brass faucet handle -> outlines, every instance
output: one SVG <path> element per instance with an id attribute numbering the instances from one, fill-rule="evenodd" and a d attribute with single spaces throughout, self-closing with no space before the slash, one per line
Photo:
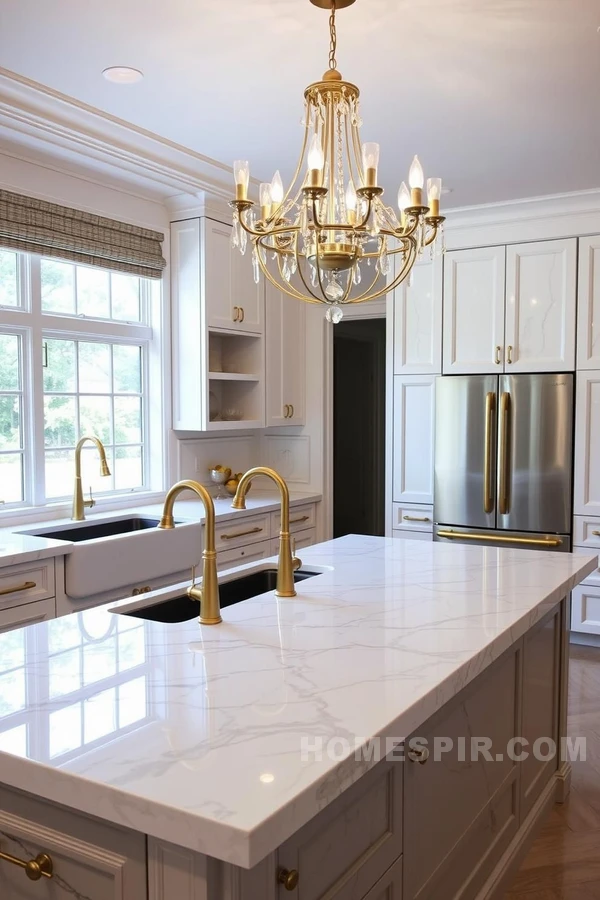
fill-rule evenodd
<path id="1" fill-rule="evenodd" d="M 187 590 L 187 594 L 190 599 L 195 602 L 201 602 L 202 596 L 202 588 L 196 585 L 196 572 L 197 566 L 193 564 L 192 569 L 192 574 L 191 583 Z"/>
<path id="2" fill-rule="evenodd" d="M 294 571 L 300 569 L 303 563 L 301 559 L 296 556 L 296 542 L 295 538 L 291 538 L 292 567 Z"/>
<path id="3" fill-rule="evenodd" d="M 89 491 L 90 497 L 88 500 L 83 500 L 83 504 L 85 508 L 91 508 L 95 506 L 96 502 L 94 498 L 93 499 L 92 488 L 90 485 Z"/>

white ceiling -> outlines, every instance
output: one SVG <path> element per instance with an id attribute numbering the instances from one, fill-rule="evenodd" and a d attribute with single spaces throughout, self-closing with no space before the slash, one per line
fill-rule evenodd
<path id="1" fill-rule="evenodd" d="M 338 13 L 338 63 L 344 77 L 358 84 L 362 93 L 363 140 L 378 140 L 382 145 L 381 180 L 393 197 L 416 151 L 428 174 L 441 175 L 454 190 L 446 205 L 460 206 L 600 187 L 600 0 L 357 0 L 355 5 Z M 252 174 L 266 181 L 277 167 L 291 175 L 299 148 L 303 90 L 310 81 L 319 80 L 328 62 L 327 13 L 302 0 L 106 0 L 101 4 L 71 0 L 0 0 L 0 65 L 217 160 L 250 159 Z M 105 82 L 100 72 L 110 65 L 131 65 L 146 73 L 141 84 L 121 86 Z"/>

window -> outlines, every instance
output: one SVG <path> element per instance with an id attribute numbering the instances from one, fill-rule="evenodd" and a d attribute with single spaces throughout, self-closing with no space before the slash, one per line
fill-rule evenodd
<path id="1" fill-rule="evenodd" d="M 152 475 L 149 453 L 150 414 L 161 415 L 161 403 L 148 403 L 152 379 L 161 380 L 152 367 L 160 366 L 160 349 L 151 324 L 159 298 L 161 283 L 107 270 L 0 249 L 0 499 L 3 509 L 17 505 L 36 506 L 68 500 L 72 496 L 74 448 L 82 435 L 96 435 L 105 446 L 111 476 L 101 477 L 96 448 L 90 443 L 82 451 L 82 475 L 85 489 L 90 487 L 94 494 L 104 495 L 163 488 L 161 476 Z"/>

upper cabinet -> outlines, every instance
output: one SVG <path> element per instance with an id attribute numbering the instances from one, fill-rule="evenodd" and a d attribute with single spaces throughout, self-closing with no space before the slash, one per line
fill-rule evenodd
<path id="1" fill-rule="evenodd" d="M 435 261 L 423 260 L 414 265 L 411 278 L 406 280 L 394 293 L 394 374 L 399 375 L 426 374 L 439 374 L 441 369 L 442 285 L 442 257 L 436 257 Z"/>
<path id="2" fill-rule="evenodd" d="M 450 374 L 568 371 L 575 369 L 575 349 L 577 240 L 569 239 L 449 252 L 445 257 L 444 288 L 443 373 Z"/>
<path id="3" fill-rule="evenodd" d="M 504 336 L 505 247 L 490 248 L 452 251 L 445 254 L 444 265 L 443 334 L 443 374 L 470 374 L 500 371 L 503 358 Z"/>
<path id="4" fill-rule="evenodd" d="M 579 239 L 579 276 L 577 369 L 600 369 L 600 236 Z"/>
<path id="5" fill-rule="evenodd" d="M 574 501 L 574 515 L 600 516 L 600 371 L 582 371 L 577 374 L 576 399 Z"/>
<path id="6" fill-rule="evenodd" d="M 575 369 L 575 336 L 577 268 L 577 239 L 570 239 L 514 245 L 507 247 L 507 280 L 505 350 L 505 372 L 516 372 L 570 371 Z"/>
<path id="7" fill-rule="evenodd" d="M 203 217 L 201 221 L 201 266 L 202 294 L 205 299 L 208 328 L 259 334 L 263 332 L 264 318 L 264 287 L 262 277 L 259 284 L 255 283 L 252 269 L 250 244 L 244 256 L 231 248 L 231 226 Z"/>
<path id="8" fill-rule="evenodd" d="M 268 374 L 266 388 L 266 426 L 276 426 L 303 425 L 305 420 L 306 322 L 306 303 L 287 296 L 267 282 L 266 287 L 266 370 Z"/>

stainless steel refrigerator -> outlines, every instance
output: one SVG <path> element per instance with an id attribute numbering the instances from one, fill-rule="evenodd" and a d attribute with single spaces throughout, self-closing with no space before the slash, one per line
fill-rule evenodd
<path id="1" fill-rule="evenodd" d="M 567 551 L 571 549 L 573 414 L 574 398 L 573 374 L 542 374 L 445 376 L 436 380 L 435 478 L 434 499 L 434 540 Z"/>

